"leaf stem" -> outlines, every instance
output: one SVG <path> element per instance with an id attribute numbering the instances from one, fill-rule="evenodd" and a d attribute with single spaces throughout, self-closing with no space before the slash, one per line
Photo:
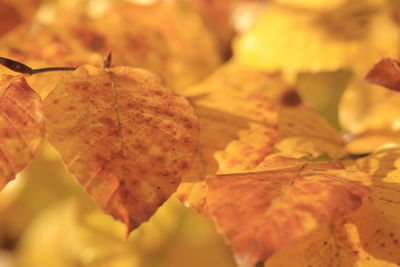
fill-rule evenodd
<path id="1" fill-rule="evenodd" d="M 29 74 L 33 75 L 34 74 L 46 72 L 57 71 L 72 71 L 77 69 L 74 67 L 49 67 L 51 68 L 46 68 L 32 69 Z"/>
<path id="2" fill-rule="evenodd" d="M 31 75 L 39 73 L 55 71 L 72 71 L 76 69 L 75 67 L 55 67 L 45 68 L 33 69 L 26 65 L 20 62 L 10 59 L 2 57 L 0 57 L 0 64 L 16 72 Z"/>

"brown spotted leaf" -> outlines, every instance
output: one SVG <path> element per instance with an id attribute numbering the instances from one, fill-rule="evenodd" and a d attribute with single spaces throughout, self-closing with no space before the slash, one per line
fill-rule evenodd
<path id="1" fill-rule="evenodd" d="M 0 190 L 11 180 L 15 178 L 16 174 L 24 168 L 35 155 L 38 147 L 44 137 L 45 125 L 44 127 L 43 105 L 40 96 L 30 87 L 22 76 L 0 75 Z"/>
<path id="2" fill-rule="evenodd" d="M 384 58 L 376 64 L 368 73 L 366 77 L 366 80 L 372 83 L 380 85 L 392 90 L 396 91 L 400 91 L 400 62 L 392 59 Z"/>
<path id="3" fill-rule="evenodd" d="M 242 267 L 253 266 L 259 261 L 264 260 L 276 252 L 288 246 L 296 240 L 309 233 L 322 223 L 329 223 L 352 211 L 356 210 L 361 204 L 363 198 L 369 194 L 368 186 L 370 177 L 364 172 L 341 169 L 341 164 L 337 162 L 327 162 L 309 163 L 303 160 L 278 157 L 273 157 L 266 160 L 258 167 L 256 172 L 219 175 L 207 181 L 208 192 L 207 201 L 209 212 L 219 231 L 226 237 L 233 249 L 237 264 Z"/>
<path id="4" fill-rule="evenodd" d="M 182 174 L 188 170 L 197 151 L 198 141 L 198 128 L 197 119 L 189 103 L 182 97 L 163 87 L 158 76 L 142 69 L 123 67 L 112 68 L 108 71 L 89 66 L 83 66 L 64 78 L 60 82 L 45 100 L 45 110 L 47 118 L 48 138 L 59 152 L 68 169 L 107 213 L 111 214 L 114 218 L 127 224 L 128 232 L 147 220 L 156 210 L 176 189 L 180 182 Z"/>

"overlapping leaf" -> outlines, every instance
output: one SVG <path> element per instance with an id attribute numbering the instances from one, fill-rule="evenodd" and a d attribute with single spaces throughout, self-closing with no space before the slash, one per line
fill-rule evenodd
<path id="1" fill-rule="evenodd" d="M 320 156 L 328 156 L 333 159 L 338 159 L 342 157 L 346 154 L 341 138 L 337 131 L 323 118 L 310 108 L 303 107 L 293 108 L 283 108 L 285 107 L 279 109 L 279 132 L 280 140 L 274 145 L 281 155 L 297 158 L 316 158 Z"/>
<path id="2" fill-rule="evenodd" d="M 104 210 L 115 218 L 127 224 L 128 232 L 147 220 L 155 211 L 176 189 L 184 172 L 188 170 L 197 151 L 198 141 L 198 128 L 197 119 L 186 100 L 163 87 L 158 77 L 148 71 L 125 67 L 113 68 L 108 71 L 89 66 L 83 66 L 71 75 L 64 78 L 45 100 L 45 108 L 48 138 L 59 152 L 68 169 L 94 198 Z"/>
<path id="3" fill-rule="evenodd" d="M 378 149 L 383 147 L 388 146 L 400 145 L 400 135 L 399 131 L 395 131 L 386 129 L 379 130 L 373 130 L 364 132 L 351 138 L 346 144 L 346 149 L 349 153 L 357 155 L 361 155 L 371 153 Z"/>
<path id="4" fill-rule="evenodd" d="M 278 153 L 285 156 L 301 158 L 315 158 L 321 156 L 326 156 L 337 159 L 343 157 L 345 153 L 339 134 L 321 117 L 309 108 L 302 105 L 296 90 L 283 82 L 279 74 L 268 73 L 252 70 L 242 66 L 233 61 L 220 68 L 215 74 L 201 84 L 187 89 L 184 94 L 190 96 L 200 120 L 202 130 L 201 135 L 201 152 L 196 164 L 196 168 L 186 175 L 179 190 L 179 196 L 186 204 L 202 211 L 206 203 L 206 194 L 203 182 L 206 176 L 211 174 L 239 172 L 253 169 L 271 153 Z"/>
<path id="5" fill-rule="evenodd" d="M 0 78 L 0 190 L 11 180 L 15 178 L 16 174 L 24 168 L 35 155 L 38 147 L 44 137 L 44 127 L 43 105 L 40 96 L 34 92 L 22 76 L 1 75 Z"/>
<path id="6" fill-rule="evenodd" d="M 205 204 L 205 191 L 204 180 L 207 175 L 212 175 L 218 172 L 227 172 L 248 170 L 254 168 L 269 154 L 273 151 L 273 145 L 276 141 L 277 135 L 277 113 L 273 100 L 282 98 L 285 93 L 292 90 L 281 80 L 279 76 L 244 68 L 233 61 L 224 66 L 202 83 L 187 89 L 184 93 L 190 97 L 201 124 L 200 151 L 196 166 L 184 178 L 183 183 L 178 191 L 178 197 L 188 205 L 203 211 Z"/>
<path id="7" fill-rule="evenodd" d="M 363 198 L 369 194 L 368 186 L 370 177 L 364 172 L 341 169 L 340 163 L 335 162 L 309 163 L 303 160 L 278 157 L 274 157 L 265 161 L 257 168 L 257 172 L 219 175 L 207 181 L 208 192 L 207 203 L 210 214 L 220 232 L 227 238 L 233 249 L 237 264 L 241 266 L 253 266 L 259 261 L 264 260 L 276 252 L 286 247 L 299 238 L 304 236 L 316 228 L 319 224 L 331 222 L 358 208 L 361 204 Z"/>
<path id="8" fill-rule="evenodd" d="M 265 263 L 265 267 L 276 267 L 280 266 L 295 267 L 304 267 L 346 266 L 369 267 L 381 266 L 382 267 L 396 267 L 400 261 L 399 249 L 400 245 L 400 231 L 397 225 L 392 222 L 384 215 L 375 208 L 369 201 L 365 201 L 362 207 L 354 213 L 339 221 L 329 225 L 324 225 L 286 249 L 274 255 Z"/>
<path id="9" fill-rule="evenodd" d="M 382 150 L 362 159 L 358 160 L 357 163 L 358 168 L 368 173 L 373 177 L 372 182 L 372 196 L 371 194 L 372 203 L 389 218 L 395 221 L 400 225 L 400 149 L 396 148 L 394 149 Z"/>

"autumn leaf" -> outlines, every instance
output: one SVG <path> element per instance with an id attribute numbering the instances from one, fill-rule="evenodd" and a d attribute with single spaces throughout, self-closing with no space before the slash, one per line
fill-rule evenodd
<path id="1" fill-rule="evenodd" d="M 118 65 L 126 65 L 149 69 L 163 77 L 167 86 L 179 92 L 185 88 L 207 77 L 221 62 L 217 40 L 210 32 L 204 22 L 200 20 L 197 14 L 185 5 L 180 4 L 181 1 L 157 1 L 149 5 L 136 4 L 125 1 L 117 4 L 110 2 L 106 11 L 95 16 L 86 15 L 76 16 L 76 9 L 72 9 L 69 13 L 61 15 L 54 23 L 63 33 L 71 38 L 76 45 L 83 47 L 85 51 L 104 54 L 111 50 L 113 51 L 113 64 Z"/>
<path id="2" fill-rule="evenodd" d="M 33 68 L 56 67 L 76 67 L 85 64 L 100 64 L 103 58 L 103 55 L 86 50 L 78 43 L 62 28 L 55 26 L 43 26 L 33 31 L 25 24 L 23 27 L 19 27 L 13 31 L 4 38 L 0 40 L 0 53 L 2 57 L 6 57 L 23 63 Z M 50 72 L 52 73 L 38 74 L 34 75 L 29 78 L 29 82 L 33 89 L 44 99 L 47 95 L 55 86 L 65 73 L 63 72 Z M 9 74 L 16 74 L 5 68 L 0 68 L 0 73 Z"/>
<path id="3" fill-rule="evenodd" d="M 398 53 L 398 28 L 392 18 L 385 1 L 323 1 L 309 1 L 297 0 L 291 0 L 267 6 L 251 30 L 233 40 L 233 46 L 234 58 L 238 60 L 247 66 L 266 71 L 274 71 L 281 70 L 286 78 L 290 81 L 295 81 L 298 73 L 303 72 L 314 73 L 324 71 L 335 71 L 341 69 L 347 69 L 363 71 L 384 55 L 396 57 Z"/>
<path id="4" fill-rule="evenodd" d="M 116 219 L 126 223 L 129 232 L 148 219 L 155 211 L 176 189 L 184 172 L 188 170 L 197 151 L 198 141 L 198 128 L 197 119 L 191 107 L 185 99 L 163 87 L 159 78 L 148 71 L 126 67 L 111 68 L 109 71 L 89 66 L 83 66 L 61 80 L 57 86 L 45 100 L 45 111 L 47 119 L 47 132 L 49 140 L 59 152 L 68 169 L 106 212 L 110 214 Z"/>
<path id="5" fill-rule="evenodd" d="M 201 213 L 205 213 L 206 205 L 205 201 L 206 193 L 204 181 L 207 175 L 234 169 L 246 170 L 254 167 L 263 160 L 265 156 L 271 153 L 276 136 L 276 130 L 273 125 L 249 119 L 248 115 L 240 116 L 234 113 L 224 112 L 220 110 L 195 105 L 196 114 L 198 115 L 201 128 L 200 137 L 200 149 L 199 154 L 191 170 L 184 177 L 181 185 L 178 190 L 178 198 L 187 205 L 194 208 Z M 242 160 L 236 156 L 243 152 Z M 258 145 L 257 141 L 263 141 L 262 145 Z M 269 114 L 272 110 L 264 111 Z M 255 138 L 249 141 L 248 137 Z M 227 151 L 223 150 L 228 147 Z"/>
<path id="6" fill-rule="evenodd" d="M 374 84 L 367 84 L 364 80 L 356 78 L 352 80 L 342 98 L 339 110 L 340 123 L 344 129 L 353 134 L 362 134 L 369 131 L 399 131 L 398 120 L 400 116 L 400 110 L 398 107 L 400 103 L 400 95 L 399 93 Z"/>
<path id="7" fill-rule="evenodd" d="M 316 158 L 320 156 L 327 156 L 334 159 L 338 159 L 346 155 L 340 136 L 333 127 L 313 110 L 303 105 L 297 93 L 296 89 L 283 82 L 279 74 L 268 73 L 249 69 L 233 61 L 221 67 L 204 82 L 186 89 L 185 94 L 190 96 L 201 124 L 201 138 L 200 155 L 195 168 L 185 175 L 183 182 L 178 191 L 178 197 L 187 205 L 193 207 L 203 213 L 206 206 L 206 194 L 204 180 L 207 175 L 212 175 L 216 173 L 228 173 L 252 170 L 271 153 L 298 158 Z"/>
<path id="8" fill-rule="evenodd" d="M 339 134 L 326 120 L 311 109 L 307 107 L 300 107 L 294 108 L 286 107 L 282 107 L 278 109 L 279 117 L 279 139 L 275 145 L 275 147 L 280 155 L 289 157 L 300 158 L 316 158 L 320 156 L 327 156 L 333 159 L 339 159 L 347 154 L 346 153 L 343 143 Z"/>
<path id="9" fill-rule="evenodd" d="M 396 222 L 400 225 L 400 148 L 392 148 L 394 149 L 381 150 L 367 157 L 359 159 L 357 162 L 357 167 L 362 170 L 368 173 L 372 176 L 372 190 L 371 199 L 373 204 L 389 218 Z"/>
<path id="10" fill-rule="evenodd" d="M 380 85 L 392 90 L 396 91 L 400 91 L 400 62 L 388 58 L 384 58 L 376 64 L 374 66 L 368 73 L 366 77 L 366 80 L 372 83 Z"/>
<path id="11" fill-rule="evenodd" d="M 336 266 L 344 266 L 373 267 L 377 266 L 384 267 L 396 267 L 400 262 L 399 248 L 400 244 L 400 231 L 398 226 L 391 221 L 371 204 L 369 201 L 365 201 L 360 209 L 340 220 L 331 224 L 325 224 L 284 250 L 274 255 L 265 262 L 265 267 L 277 267 L 281 266 L 294 267 L 306 267 L 311 266 L 315 267 Z"/>
<path id="12" fill-rule="evenodd" d="M 346 144 L 346 149 L 349 153 L 357 155 L 369 154 L 382 147 L 387 146 L 400 145 L 400 136 L 399 132 L 387 129 L 383 129 L 379 130 L 373 130 L 364 132 L 361 134 L 353 136 L 350 136 L 350 140 Z"/>
<path id="13" fill-rule="evenodd" d="M 27 83 L 24 77 L 20 76 L 0 75 L 0 133 L 1 137 L 0 142 L 0 190 L 20 172 L 30 161 L 35 155 L 38 147 L 44 137 L 44 130 L 45 130 L 42 101 L 39 95 L 35 93 Z"/>
<path id="14" fill-rule="evenodd" d="M 233 249 L 237 264 L 241 266 L 253 266 L 259 261 L 264 260 L 276 252 L 288 246 L 293 242 L 314 230 L 319 224 L 331 222 L 358 208 L 361 204 L 362 199 L 369 194 L 369 175 L 363 172 L 342 169 L 339 162 L 327 162 L 309 163 L 303 160 L 280 157 L 273 157 L 261 163 L 256 172 L 218 175 L 207 181 L 208 193 L 207 200 L 208 208 L 218 230 L 227 238 Z"/>
<path id="15" fill-rule="evenodd" d="M 255 167 L 268 155 L 273 152 L 273 146 L 277 139 L 278 116 L 274 101 L 278 101 L 288 105 L 298 105 L 300 101 L 296 96 L 292 97 L 294 90 L 281 80 L 278 74 L 274 74 L 248 69 L 234 62 L 229 62 L 220 68 L 204 82 L 186 89 L 184 93 L 191 101 L 199 118 L 201 128 L 200 139 L 200 151 L 196 162 L 191 171 L 184 176 L 183 182 L 178 191 L 178 197 L 187 205 L 203 213 L 206 205 L 206 193 L 204 181 L 207 175 L 237 171 L 249 170 Z"/>

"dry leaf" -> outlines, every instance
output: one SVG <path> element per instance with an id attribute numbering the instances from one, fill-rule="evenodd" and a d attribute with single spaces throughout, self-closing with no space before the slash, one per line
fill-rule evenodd
<path id="1" fill-rule="evenodd" d="M 249 170 L 255 167 L 268 155 L 273 152 L 273 145 L 277 140 L 277 114 L 274 101 L 287 105 L 299 105 L 299 100 L 288 85 L 281 80 L 278 74 L 274 74 L 248 69 L 233 62 L 229 62 L 220 68 L 204 82 L 185 90 L 185 95 L 190 96 L 201 125 L 200 150 L 199 156 L 193 169 L 184 177 L 183 182 L 178 191 L 178 197 L 187 205 L 195 208 L 204 214 L 206 194 L 204 180 L 210 174 Z"/>
<path id="2" fill-rule="evenodd" d="M 64 14 L 54 23 L 73 40 L 88 51 L 104 54 L 111 50 L 113 51 L 113 61 L 115 65 L 126 65 L 149 69 L 158 74 L 162 75 L 168 87 L 177 91 L 202 80 L 220 64 L 221 58 L 218 49 L 218 43 L 197 15 L 186 6 L 179 3 L 181 1 L 161 1 L 148 5 L 131 4 L 127 1 L 117 4 L 110 4 L 106 12 L 93 17 L 85 16 L 76 16 L 76 10 L 74 9 L 66 15 Z"/>
<path id="3" fill-rule="evenodd" d="M 233 249 L 237 264 L 241 266 L 253 266 L 259 261 L 264 260 L 276 252 L 286 247 L 296 240 L 314 230 L 319 224 L 331 222 L 358 208 L 361 204 L 362 199 L 369 194 L 368 186 L 370 177 L 366 173 L 341 169 L 340 163 L 332 162 L 309 163 L 303 160 L 278 157 L 274 157 L 265 161 L 255 172 L 220 175 L 207 181 L 208 191 L 207 202 L 211 217 L 214 221 L 218 230 L 226 237 Z"/>
<path id="4" fill-rule="evenodd" d="M 311 159 L 321 156 L 328 156 L 333 159 L 338 159 L 346 155 L 342 140 L 339 134 L 326 120 L 311 109 L 306 107 L 288 108 L 283 107 L 279 109 L 279 141 L 275 144 L 275 148 L 278 150 L 280 155 L 297 158 L 307 158 Z"/>
<path id="5" fill-rule="evenodd" d="M 357 166 L 358 168 L 368 173 L 372 176 L 372 190 L 371 199 L 373 204 L 389 218 L 400 224 L 400 148 L 397 148 L 379 151 L 367 157 L 357 160 Z"/>
<path id="6" fill-rule="evenodd" d="M 374 130 L 363 132 L 362 134 L 351 137 L 349 141 L 346 145 L 346 149 L 349 153 L 362 155 L 363 154 L 367 154 L 371 153 L 380 148 L 386 146 L 400 145 L 400 131 L 393 131 L 385 129 L 386 130 Z"/>
<path id="7" fill-rule="evenodd" d="M 20 27 L 9 34 L 0 42 L 0 52 L 1 56 L 16 60 L 25 64 L 33 68 L 58 67 L 76 67 L 85 64 L 100 64 L 104 56 L 91 52 L 87 51 L 62 28 L 55 26 L 38 26 L 33 29 L 27 25 Z M 40 94 L 42 98 L 46 97 L 49 92 L 53 89 L 65 72 L 51 72 L 49 73 L 37 74 L 30 77 L 29 82 L 35 91 Z M 14 72 L 2 67 L 0 73 L 15 74 Z"/>
<path id="8" fill-rule="evenodd" d="M 44 137 L 44 132 L 45 128 L 44 124 L 43 107 L 40 96 L 35 93 L 22 76 L 0 75 L 0 168 L 0 190 L 24 168 L 35 155 L 38 147 Z"/>
<path id="9" fill-rule="evenodd" d="M 200 150 L 196 162 L 190 172 L 185 175 L 181 185 L 178 190 L 178 198 L 187 205 L 194 208 L 201 213 L 205 213 L 205 198 L 206 194 L 204 182 L 207 175 L 235 169 L 240 169 L 244 170 L 253 168 L 263 160 L 267 155 L 271 153 L 276 136 L 276 131 L 273 125 L 250 119 L 249 115 L 243 114 L 243 116 L 236 115 L 236 113 L 224 112 L 216 108 L 214 109 L 195 105 L 195 111 L 199 118 L 201 130 L 200 135 Z M 261 146 L 248 139 L 248 136 L 264 142 Z M 239 166 L 236 162 L 238 153 L 243 153 Z M 263 112 L 274 115 L 274 111 L 270 109 Z M 246 106 L 249 107 L 252 105 L 249 101 Z M 229 149 L 225 152 L 222 151 L 229 146 Z M 271 104 L 266 101 L 265 105 Z"/>
<path id="10" fill-rule="evenodd" d="M 398 61 L 387 58 L 384 58 L 376 64 L 374 66 L 368 73 L 366 77 L 366 80 L 372 83 L 380 85 L 392 90 L 396 91 L 400 91 L 400 62 Z"/>
<path id="11" fill-rule="evenodd" d="M 400 95 L 398 92 L 391 90 L 387 90 L 386 88 L 372 84 L 368 84 L 364 80 L 356 78 L 351 83 L 345 92 L 341 101 L 339 112 L 340 122 L 342 127 L 353 134 L 362 134 L 369 131 L 377 131 L 382 130 L 399 131 L 400 113 L 400 109 L 398 108 L 400 104 Z"/>
<path id="12" fill-rule="evenodd" d="M 134 69 L 126 67 L 112 68 L 108 71 L 89 66 L 84 66 L 63 79 L 45 100 L 45 110 L 47 118 L 48 138 L 59 152 L 68 169 L 94 198 L 103 209 L 117 219 L 127 224 L 129 232 L 148 219 L 155 211 L 176 189 L 180 182 L 182 174 L 188 170 L 197 151 L 198 141 L 198 126 L 195 114 L 186 100 L 163 87 L 159 78 L 153 74 L 142 69 Z"/>
<path id="13" fill-rule="evenodd" d="M 286 249 L 274 255 L 265 263 L 265 267 L 307 267 L 311 266 L 315 267 L 338 266 L 371 267 L 394 267 L 399 266 L 400 260 L 400 256 L 398 252 L 400 248 L 400 231 L 399 227 L 389 220 L 368 201 L 364 202 L 362 207 L 353 214 L 342 220 L 329 225 L 324 225 Z"/>

